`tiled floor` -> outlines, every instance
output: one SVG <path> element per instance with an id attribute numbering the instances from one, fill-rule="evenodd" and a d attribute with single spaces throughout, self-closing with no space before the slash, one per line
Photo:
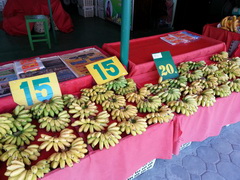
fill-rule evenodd
<path id="1" fill-rule="evenodd" d="M 192 142 L 191 145 L 182 150 L 178 156 L 173 156 L 173 158 L 169 160 L 157 159 L 153 168 L 147 171 L 134 179 L 135 180 L 240 180 L 240 122 L 224 127 L 223 127 L 221 132 L 218 136 L 214 137 L 210 137 L 202 142 Z"/>

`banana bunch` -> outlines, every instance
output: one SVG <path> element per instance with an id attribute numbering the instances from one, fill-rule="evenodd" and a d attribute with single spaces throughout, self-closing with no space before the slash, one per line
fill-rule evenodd
<path id="1" fill-rule="evenodd" d="M 53 117 L 61 112 L 64 108 L 64 104 L 63 100 L 61 96 L 57 96 L 53 97 L 49 100 L 45 100 L 42 102 L 35 104 L 31 107 L 32 115 L 33 113 L 33 118 L 38 119 L 43 118 L 41 117 L 49 116 Z"/>
<path id="2" fill-rule="evenodd" d="M 21 131 L 18 131 L 11 134 L 8 134 L 1 139 L 1 143 L 6 144 L 14 144 L 18 146 L 23 146 L 25 144 L 30 144 L 30 142 L 34 140 L 37 133 L 36 125 L 31 125 L 33 124 L 29 123 L 24 126 L 23 126 Z"/>
<path id="3" fill-rule="evenodd" d="M 81 102 L 73 103 L 69 106 L 69 111 L 67 111 L 71 114 L 73 114 L 72 118 L 77 118 L 79 117 L 80 119 L 86 117 L 91 116 L 95 116 L 97 112 L 98 114 L 98 109 L 95 103 L 90 101 L 82 103 Z"/>
<path id="4" fill-rule="evenodd" d="M 161 102 L 167 102 L 180 99 L 181 95 L 181 93 L 179 89 L 175 88 L 168 88 L 170 89 L 165 89 L 165 90 L 157 94 L 157 95 L 161 100 Z"/>
<path id="5" fill-rule="evenodd" d="M 25 125 L 30 122 L 32 121 L 32 113 L 31 115 L 30 110 L 25 109 L 25 106 L 23 105 L 17 105 L 14 110 L 13 109 L 12 115 L 14 119 L 14 121 L 18 121 L 20 124 Z"/>
<path id="6" fill-rule="evenodd" d="M 196 70 L 201 68 L 205 66 L 206 64 L 206 62 L 204 61 L 185 61 L 187 62 L 183 62 L 179 64 L 179 68 L 180 72 L 187 72 L 192 70 Z"/>
<path id="7" fill-rule="evenodd" d="M 12 134 L 12 132 L 11 128 L 13 128 L 13 121 L 8 118 L 10 117 L 6 116 L 6 112 L 5 114 L 0 114 L 0 138 L 1 140 L 4 136 L 5 138 L 5 135 L 10 134 Z M 8 113 L 10 116 L 11 118 L 11 114 Z"/>
<path id="8" fill-rule="evenodd" d="M 197 80 L 203 88 L 203 89 L 214 88 L 217 86 L 218 86 L 218 78 L 213 76 L 214 75 L 209 75 L 206 77 L 204 77 L 198 80 Z"/>
<path id="9" fill-rule="evenodd" d="M 6 161 L 7 161 L 6 164 L 8 166 L 10 165 L 12 161 L 17 160 L 22 162 L 27 165 L 31 165 L 31 160 L 35 161 L 36 160 L 38 159 L 38 156 L 40 156 L 39 150 L 39 146 L 35 144 L 30 145 L 26 147 L 22 146 L 23 147 L 18 148 L 18 146 L 10 144 L 5 144 L 3 147 L 3 148 L 5 152 L 0 156 L 0 160 L 5 162 Z"/>
<path id="10" fill-rule="evenodd" d="M 217 86 L 218 87 L 214 88 L 215 96 L 224 97 L 229 96 L 231 93 L 230 87 L 226 84 L 221 84 L 223 85 Z"/>
<path id="11" fill-rule="evenodd" d="M 105 86 L 106 86 L 108 90 L 112 90 L 117 91 L 121 88 L 123 88 L 127 85 L 127 81 L 125 77 L 123 76 L 120 77 L 112 81 L 110 81 L 106 83 L 105 82 Z"/>
<path id="12" fill-rule="evenodd" d="M 102 132 L 95 132 L 88 134 L 87 139 L 87 143 L 91 145 L 94 148 L 97 144 L 100 150 L 102 150 L 104 148 L 108 149 L 111 147 L 109 146 L 114 146 L 119 143 L 119 141 L 121 138 L 121 136 L 120 136 L 122 132 L 121 132 L 119 127 L 118 127 L 116 122 L 115 122 L 111 124 L 107 127 L 107 128 L 105 132 L 101 131 Z"/>
<path id="13" fill-rule="evenodd" d="M 60 149 L 65 151 L 66 147 L 70 147 L 71 144 L 70 143 L 77 137 L 75 136 L 77 135 L 73 134 L 73 130 L 71 129 L 66 128 L 61 131 L 59 137 L 53 137 L 45 134 L 41 134 L 41 138 L 38 139 L 38 141 L 42 142 L 39 148 L 40 148 L 40 150 L 46 149 L 44 150 L 49 151 L 52 147 L 57 153 Z"/>
<path id="14" fill-rule="evenodd" d="M 174 115 L 174 114 L 170 108 L 167 106 L 165 105 L 161 107 L 158 111 L 159 112 L 151 113 L 147 114 L 145 118 L 146 118 L 148 124 L 164 123 L 168 123 L 169 121 L 173 119 Z"/>
<path id="15" fill-rule="evenodd" d="M 239 21 L 237 17 L 235 15 L 233 16 L 227 16 L 223 18 L 220 22 L 220 26 L 221 24 L 220 28 L 228 31 L 234 32 L 238 32 Z"/>
<path id="16" fill-rule="evenodd" d="M 118 125 L 118 128 L 119 126 L 121 132 L 126 132 L 126 134 L 130 134 L 134 136 L 141 134 L 146 131 L 147 125 L 148 127 L 146 120 L 147 119 L 142 117 L 136 116 L 134 117 L 133 117 L 125 121 L 120 122 Z"/>
<path id="17" fill-rule="evenodd" d="M 84 143 L 83 138 L 79 137 L 72 141 L 70 146 L 68 149 L 61 152 L 57 152 L 52 154 L 49 158 L 48 160 L 51 166 L 51 168 L 55 169 L 59 166 L 61 168 L 65 168 L 67 164 L 67 166 L 72 167 L 73 165 L 73 163 L 79 163 L 81 158 L 84 158 L 86 153 L 88 152 L 88 151 L 86 147 L 88 146 Z"/>
<path id="18" fill-rule="evenodd" d="M 40 123 L 39 128 L 45 128 L 47 132 L 51 131 L 52 132 L 58 132 L 65 128 L 69 125 L 70 120 L 70 116 L 66 110 L 65 110 L 61 112 L 60 112 L 57 117 L 44 117 L 39 119 L 38 122 Z"/>
<path id="19" fill-rule="evenodd" d="M 210 57 L 210 60 L 217 62 L 221 62 L 226 60 L 227 59 L 226 54 L 222 53 L 218 53 L 220 54 L 215 54 Z"/>
<path id="20" fill-rule="evenodd" d="M 163 91 L 161 90 L 165 88 L 165 83 L 164 85 L 162 84 L 154 84 L 154 85 L 151 83 L 147 83 L 149 84 L 145 84 L 144 87 L 148 87 L 147 88 L 150 92 L 150 93 L 155 95 L 160 92 Z M 170 85 L 168 84 L 166 87 L 167 87 Z"/>
<path id="21" fill-rule="evenodd" d="M 95 104 L 101 104 L 106 100 L 110 98 L 114 95 L 114 92 L 113 91 L 109 91 L 109 90 L 105 92 L 98 92 L 97 95 L 93 96 L 89 99 L 92 99 L 90 100 L 97 103 Z"/>
<path id="22" fill-rule="evenodd" d="M 236 64 L 240 66 L 240 57 L 234 57 L 231 59 L 231 63 L 232 61 L 235 65 Z"/>
<path id="23" fill-rule="evenodd" d="M 219 71 L 215 71 L 213 75 L 209 75 L 209 76 L 213 76 L 217 78 L 218 78 L 218 84 L 222 84 L 226 83 L 229 79 L 228 75 L 227 74 L 222 71 L 224 70 L 217 70 Z"/>
<path id="24" fill-rule="evenodd" d="M 75 101 L 77 99 L 74 95 L 70 94 L 66 94 L 62 96 L 63 102 L 64 102 L 64 106 L 68 107 L 68 106 L 72 104 L 74 100 Z"/>
<path id="25" fill-rule="evenodd" d="M 126 100 L 124 96 L 120 95 L 113 95 L 113 96 L 104 101 L 101 105 L 102 105 L 103 109 L 103 110 L 112 111 L 113 109 L 117 109 L 118 108 L 126 105 Z"/>
<path id="26" fill-rule="evenodd" d="M 217 65 L 215 64 L 210 64 L 212 65 L 207 65 L 202 68 L 201 70 L 203 71 L 203 75 L 206 76 L 213 74 L 213 73 L 219 69 Z"/>
<path id="27" fill-rule="evenodd" d="M 142 100 L 146 97 L 150 95 L 151 93 L 148 89 L 147 87 L 144 87 L 140 88 L 138 92 L 134 92 L 126 94 L 126 98 L 128 102 L 132 102 L 132 103 L 136 102 L 137 103 L 141 100 Z"/>
<path id="28" fill-rule="evenodd" d="M 72 126 L 80 126 L 79 128 L 79 132 L 88 132 L 88 130 L 91 134 L 92 132 L 104 130 L 104 126 L 105 128 L 109 122 L 110 113 L 109 115 L 107 112 L 108 111 L 103 111 L 98 114 L 99 115 L 94 116 L 90 116 L 86 118 L 81 118 L 78 120 L 74 121 L 74 123 L 72 123 Z"/>
<path id="29" fill-rule="evenodd" d="M 182 100 L 176 101 L 171 101 L 167 104 L 171 109 L 173 111 L 177 113 L 185 114 L 187 116 L 194 114 L 196 111 L 197 113 L 198 105 L 197 107 L 197 102 L 194 95 L 188 95 L 184 97 L 183 96 Z"/>
<path id="30" fill-rule="evenodd" d="M 137 103 L 137 107 L 140 113 L 141 112 L 145 113 L 148 112 L 157 112 L 159 107 L 162 105 L 161 100 L 158 96 L 150 96 L 146 97 L 146 98 L 142 100 Z"/>
<path id="31" fill-rule="evenodd" d="M 184 74 L 190 71 L 190 68 L 188 63 L 187 62 L 184 62 L 180 63 L 177 67 L 179 75 L 180 74 Z"/>
<path id="32" fill-rule="evenodd" d="M 190 85 L 180 89 L 182 92 L 182 93 L 184 96 L 189 95 L 199 94 L 203 89 L 204 88 L 201 83 L 200 81 L 193 81 Z"/>
<path id="33" fill-rule="evenodd" d="M 0 156 L 1 156 L 3 152 L 2 153 L 3 147 L 3 146 L 0 142 Z"/>
<path id="34" fill-rule="evenodd" d="M 232 81 L 230 81 L 226 84 L 231 88 L 229 89 L 233 92 L 240 92 L 240 79 L 236 79 Z"/>
<path id="35" fill-rule="evenodd" d="M 164 81 L 168 81 L 169 85 L 166 87 L 175 88 L 179 88 L 186 87 L 187 83 L 187 79 L 188 80 L 186 76 L 182 76 L 180 75 L 179 77 L 175 79 L 169 79 Z"/>
<path id="36" fill-rule="evenodd" d="M 22 131 L 23 130 L 23 126 L 19 121 L 15 121 L 14 116 L 13 118 L 13 114 L 9 113 L 2 113 L 4 114 L 0 114 L 0 119 L 4 120 L 4 123 L 3 124 L 7 124 L 9 125 L 11 124 L 11 131 L 10 129 L 9 134 L 12 134 L 12 132 Z M 2 130 L 2 133 L 6 132 L 3 130 L 5 129 L 7 130 L 8 128 L 4 125 L 1 127 L 3 128 L 0 128 L 0 130 Z M 11 120 L 11 123 L 10 122 Z M 0 133 L 1 135 L 1 132 Z"/>
<path id="37" fill-rule="evenodd" d="M 223 71 L 225 73 L 228 75 L 229 79 L 235 79 L 240 77 L 240 69 L 239 65 L 235 64 L 231 64 L 233 65 L 230 65 L 224 68 Z"/>
<path id="38" fill-rule="evenodd" d="M 111 113 L 112 119 L 114 119 L 112 120 L 117 119 L 118 122 L 120 122 L 128 119 L 132 117 L 137 115 L 138 111 L 136 107 L 136 106 L 131 105 L 128 105 L 121 107 L 117 109 L 114 109 Z"/>
<path id="39" fill-rule="evenodd" d="M 201 92 L 197 97 L 196 95 L 196 99 L 198 106 L 202 106 L 205 107 L 214 106 L 212 105 L 216 102 L 215 93 L 213 90 L 214 89 L 205 89 L 205 90 Z"/>
<path id="40" fill-rule="evenodd" d="M 7 170 L 4 175 L 7 176 L 9 176 L 8 180 L 36 180 L 39 178 L 45 177 L 43 175 L 49 172 L 50 172 L 50 167 L 48 161 L 44 160 L 39 161 L 36 165 L 31 166 L 30 169 L 26 169 L 25 164 L 22 162 L 17 160 L 13 160 L 9 166 L 7 166 Z"/>
<path id="41" fill-rule="evenodd" d="M 129 93 L 134 92 L 137 90 L 136 84 L 133 79 L 128 78 L 126 79 L 127 83 L 126 86 L 122 88 L 119 88 L 118 91 L 115 91 L 116 94 L 121 95 L 125 95 Z"/>
<path id="42" fill-rule="evenodd" d="M 182 74 L 184 77 L 185 75 L 188 80 L 188 82 L 192 82 L 196 80 L 201 79 L 203 76 L 203 71 L 198 69 L 199 70 L 190 71 Z"/>

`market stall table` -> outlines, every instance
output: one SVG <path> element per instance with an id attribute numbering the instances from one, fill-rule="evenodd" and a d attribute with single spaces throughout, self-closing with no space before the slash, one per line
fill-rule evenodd
<path id="1" fill-rule="evenodd" d="M 239 43 L 236 47 L 236 49 L 232 52 L 231 56 L 233 57 L 240 56 L 240 42 L 239 44 L 240 38 L 240 34 L 235 32 L 231 32 L 220 28 L 217 28 L 218 23 L 215 23 L 211 24 L 206 24 L 203 29 L 203 33 L 202 34 L 206 36 L 214 39 L 219 40 L 226 43 L 226 47 L 228 51 L 231 46 L 232 42 L 235 41 Z"/>
<path id="2" fill-rule="evenodd" d="M 173 34 L 181 31 L 174 32 L 152 36 L 135 39 L 130 40 L 129 59 L 129 77 L 153 71 L 157 71 L 151 54 L 166 51 L 170 51 L 171 54 L 175 63 L 176 64 L 181 62 L 188 61 L 193 60 L 191 61 L 204 60 L 209 59 L 210 56 L 216 53 L 226 50 L 226 47 L 224 43 L 220 41 L 188 31 L 185 31 L 195 35 L 200 36 L 200 38 L 194 41 L 187 43 L 183 43 L 172 45 L 160 39 L 160 38 L 168 35 L 169 34 Z M 111 55 L 114 55 L 120 58 L 120 42 L 116 42 L 112 43 L 105 43 L 102 47 L 102 49 Z"/>

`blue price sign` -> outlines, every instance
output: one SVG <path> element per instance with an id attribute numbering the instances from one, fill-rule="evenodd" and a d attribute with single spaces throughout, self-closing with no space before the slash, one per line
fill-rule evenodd
<path id="1" fill-rule="evenodd" d="M 17 80 L 11 81 L 9 83 L 12 94 L 14 100 L 17 104 L 30 106 L 40 101 L 48 100 L 54 96 L 61 96 L 61 92 L 57 78 L 56 73 L 48 73 L 50 74 L 46 74 Z"/>
<path id="2" fill-rule="evenodd" d="M 163 52 L 152 54 L 153 58 L 159 74 L 163 79 L 164 80 L 178 77 L 179 76 L 178 71 L 176 65 L 175 65 L 171 55 L 169 51 L 164 51 L 166 52 Z"/>

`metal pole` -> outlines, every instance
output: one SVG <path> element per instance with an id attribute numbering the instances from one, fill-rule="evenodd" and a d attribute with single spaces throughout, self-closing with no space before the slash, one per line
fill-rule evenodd
<path id="1" fill-rule="evenodd" d="M 48 4 L 50 17 L 50 21 L 52 29 L 54 41 L 56 42 L 56 36 L 54 24 L 53 20 L 52 11 L 51 4 L 51 0 L 48 0 Z"/>
<path id="2" fill-rule="evenodd" d="M 129 49 L 129 44 L 130 34 L 131 10 L 131 1 L 133 0 L 122 0 L 122 13 L 121 32 L 121 48 L 120 59 L 124 66 L 125 65 L 128 69 L 128 65 Z"/>

